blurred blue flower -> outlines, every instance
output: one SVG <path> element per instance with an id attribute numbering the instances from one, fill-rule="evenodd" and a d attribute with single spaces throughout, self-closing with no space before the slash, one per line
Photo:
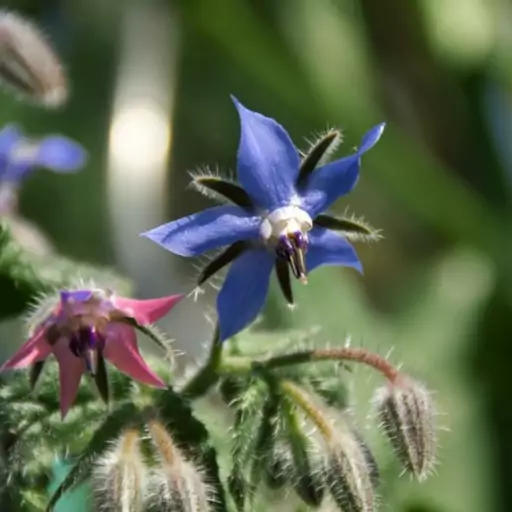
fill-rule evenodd
<path id="1" fill-rule="evenodd" d="M 0 182 L 18 183 L 37 167 L 44 167 L 58 173 L 67 173 L 79 170 L 86 162 L 87 154 L 81 145 L 70 139 L 59 135 L 51 135 L 38 140 L 25 138 L 15 125 L 7 125 L 0 132 Z"/>
<path id="2" fill-rule="evenodd" d="M 231 245 L 223 261 L 215 266 L 220 268 L 227 262 L 233 261 L 217 299 L 220 335 L 222 341 L 234 335 L 252 322 L 263 307 L 268 290 L 270 276 L 274 265 L 286 263 L 299 281 L 306 282 L 307 273 L 322 265 L 343 265 L 362 271 L 361 264 L 354 249 L 347 240 L 338 234 L 315 223 L 315 219 L 339 197 L 351 191 L 357 183 L 362 155 L 376 144 L 384 129 L 384 123 L 377 125 L 365 134 L 357 151 L 351 155 L 314 169 L 305 176 L 301 176 L 301 158 L 286 130 L 274 120 L 247 109 L 233 98 L 241 120 L 241 135 L 237 159 L 238 180 L 243 189 L 232 183 L 210 177 L 212 187 L 236 204 L 217 206 L 163 225 L 142 234 L 166 249 L 181 256 L 192 257 L 220 247 Z"/>
<path id="3" fill-rule="evenodd" d="M 87 153 L 81 145 L 71 139 L 58 135 L 52 135 L 39 139 L 30 139 L 25 137 L 15 125 L 7 125 L 0 132 L 0 211 L 9 211 L 9 201 L 16 201 L 16 192 L 21 182 L 25 179 L 38 167 L 43 167 L 58 173 L 69 173 L 77 171 L 85 165 L 87 157 Z"/>

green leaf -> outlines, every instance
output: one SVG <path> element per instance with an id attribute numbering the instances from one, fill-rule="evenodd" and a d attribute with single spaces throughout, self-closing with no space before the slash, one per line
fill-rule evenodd
<path id="1" fill-rule="evenodd" d="M 156 410 L 160 419 L 170 431 L 175 442 L 190 458 L 198 463 L 203 468 L 208 482 L 212 487 L 215 493 L 215 502 L 212 506 L 212 510 L 219 512 L 226 512 L 226 506 L 224 489 L 221 482 L 217 460 L 217 453 L 211 443 L 208 431 L 203 423 L 195 417 L 189 403 L 170 387 L 157 394 Z"/>
<path id="2" fill-rule="evenodd" d="M 229 478 L 229 489 L 238 510 L 244 510 L 247 497 L 253 494 L 254 487 L 249 470 L 255 461 L 258 442 L 258 433 L 261 423 L 261 413 L 265 403 L 268 392 L 268 387 L 261 379 L 254 379 L 248 387 L 232 404 L 236 411 L 232 435 L 232 468 Z"/>
<path id="3" fill-rule="evenodd" d="M 276 393 L 270 392 L 266 398 L 261 413 L 261 418 L 256 435 L 255 447 L 251 473 L 251 484 L 255 490 L 261 482 L 264 475 L 269 473 L 268 468 L 275 462 L 274 453 L 274 444 L 277 438 L 276 433 L 276 426 L 277 416 L 280 405 L 280 396 Z"/>
<path id="4" fill-rule="evenodd" d="M 57 489 L 52 496 L 46 510 L 48 512 L 52 511 L 59 498 L 68 490 L 87 479 L 95 461 L 108 449 L 110 442 L 117 438 L 128 424 L 137 418 L 139 411 L 136 405 L 132 403 L 125 403 L 108 415 L 104 422 L 98 427 L 87 446 L 82 452 L 70 472 Z"/>

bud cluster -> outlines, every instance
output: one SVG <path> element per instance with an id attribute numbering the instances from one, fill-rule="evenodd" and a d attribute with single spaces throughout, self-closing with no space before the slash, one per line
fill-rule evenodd
<path id="1" fill-rule="evenodd" d="M 171 512 L 209 512 L 214 496 L 201 471 L 195 464 L 185 457 L 181 450 L 176 446 L 171 436 L 162 423 L 156 420 L 150 420 L 147 425 L 153 450 L 152 457 L 144 456 L 141 450 L 141 439 L 139 431 L 135 429 L 128 429 L 117 439 L 110 450 L 97 461 L 91 478 L 95 508 L 98 512 L 142 512 L 146 511 Z"/>
<path id="2" fill-rule="evenodd" d="M 147 473 L 147 468 L 143 460 L 140 450 L 140 442 L 138 430 L 131 429 L 124 432 L 116 442 L 111 450 L 104 455 L 97 463 L 92 475 L 92 487 L 95 506 L 95 510 L 107 512 L 119 510 L 126 512 L 138 512 L 143 509 L 144 497 L 143 492 L 146 487 Z"/>
<path id="3" fill-rule="evenodd" d="M 199 468 L 187 458 L 177 446 L 165 428 L 159 421 L 151 420 L 148 425 L 150 436 L 156 452 L 156 456 L 159 463 L 157 467 L 152 470 L 149 486 L 149 509 L 161 512 L 208 512 L 214 499 L 212 490 L 205 481 L 205 477 Z"/>
<path id="4" fill-rule="evenodd" d="M 236 418 L 234 429 L 236 449 L 233 453 L 233 466 L 230 478 L 230 490 L 239 511 L 247 510 L 246 495 L 249 488 L 252 504 L 258 487 L 263 483 L 271 489 L 279 489 L 287 485 L 293 488 L 297 497 L 309 506 L 315 508 L 326 505 L 344 512 L 372 512 L 378 509 L 379 468 L 371 450 L 354 423 L 343 400 L 330 400 L 331 393 L 324 396 L 325 386 L 320 386 L 314 372 L 301 374 L 292 369 L 280 369 L 278 365 L 288 361 L 284 355 L 268 360 L 278 371 L 269 371 L 260 363 L 256 368 L 260 378 L 239 379 L 235 388 L 231 389 L 228 402 L 235 412 Z M 420 481 L 426 478 L 435 464 L 436 442 L 436 411 L 430 393 L 422 384 L 401 373 L 380 357 L 361 349 L 343 349 L 343 353 L 332 350 L 317 350 L 312 353 L 319 361 L 340 354 L 345 358 L 360 361 L 379 370 L 387 379 L 386 385 L 378 389 L 374 400 L 378 418 L 403 467 Z M 293 357 L 304 362 L 306 352 L 299 352 Z M 227 378 L 221 385 L 224 396 L 229 382 Z"/>

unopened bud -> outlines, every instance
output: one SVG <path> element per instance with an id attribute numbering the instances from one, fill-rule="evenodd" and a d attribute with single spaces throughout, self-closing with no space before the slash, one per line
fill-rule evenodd
<path id="1" fill-rule="evenodd" d="M 378 389 L 374 400 L 379 418 L 385 433 L 390 440 L 398 458 L 406 470 L 412 473 L 421 481 L 427 478 L 434 466 L 436 461 L 437 438 L 436 431 L 436 410 L 430 392 L 421 384 L 407 377 L 402 377 L 395 382 Z"/>
<path id="2" fill-rule="evenodd" d="M 289 469 L 291 482 L 292 486 L 299 497 L 307 504 L 313 507 L 317 507 L 321 505 L 324 495 L 323 466 L 318 453 L 318 450 L 310 439 L 304 435 L 302 437 L 296 434 L 291 440 L 290 453 L 290 461 L 291 465 Z"/>
<path id="3" fill-rule="evenodd" d="M 128 430 L 122 434 L 111 451 L 99 460 L 92 474 L 92 481 L 93 497 L 95 504 L 95 510 L 103 512 L 139 512 L 143 506 L 146 489 L 146 468 L 139 449 L 139 438 L 137 430 Z"/>
<path id="4" fill-rule="evenodd" d="M 327 458 L 325 478 L 334 501 L 343 512 L 373 512 L 376 508 L 376 498 L 374 490 L 376 470 L 375 461 L 368 447 L 354 431 L 347 425 L 343 425 L 337 431 L 335 437 L 330 444 Z"/>
<path id="5" fill-rule="evenodd" d="M 267 486 L 271 489 L 276 490 L 283 487 L 287 482 L 289 478 L 289 471 L 290 462 L 284 447 L 279 445 L 279 443 L 274 443 L 274 446 L 272 447 L 266 462 L 265 469 L 265 481 Z"/>
<path id="6" fill-rule="evenodd" d="M 0 80 L 15 90 L 48 107 L 56 107 L 61 105 L 67 100 L 67 87 L 65 74 L 58 57 L 41 32 L 35 25 L 10 12 L 2 11 L 0 15 Z"/>
<path id="7" fill-rule="evenodd" d="M 211 488 L 206 484 L 204 476 L 200 469 L 183 455 L 163 425 L 157 421 L 151 420 L 148 425 L 151 438 L 161 465 L 153 471 L 150 482 L 150 488 L 149 509 L 160 512 L 207 512 L 212 510 L 212 503 L 214 496 Z"/>

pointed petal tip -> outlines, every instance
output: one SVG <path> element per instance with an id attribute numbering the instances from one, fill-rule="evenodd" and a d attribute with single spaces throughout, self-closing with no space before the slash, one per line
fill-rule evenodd
<path id="1" fill-rule="evenodd" d="M 380 139 L 383 133 L 386 126 L 385 121 L 375 126 L 365 133 L 363 137 L 359 148 L 357 152 L 360 155 L 365 152 L 371 149 Z"/>
<path id="2" fill-rule="evenodd" d="M 181 301 L 186 296 L 183 294 L 172 295 L 153 299 L 132 299 L 121 297 L 115 297 L 114 302 L 115 306 L 123 313 L 134 318 L 139 324 L 143 325 L 152 323 L 160 319 L 169 313 L 177 303 Z"/>
<path id="3" fill-rule="evenodd" d="M 237 109 L 240 107 L 245 108 L 242 104 L 234 94 L 230 94 L 230 97 L 233 103 Z"/>
<path id="4" fill-rule="evenodd" d="M 82 169 L 87 163 L 89 158 L 89 154 L 83 146 L 77 142 L 67 137 L 60 135 L 50 135 L 40 140 L 38 145 L 37 164 L 59 173 L 74 173 Z"/>
<path id="5" fill-rule="evenodd" d="M 28 340 L 16 351 L 14 355 L 2 364 L 0 368 L 0 373 L 7 370 L 21 369 L 43 360 L 51 353 L 51 347 L 44 336 L 44 331 L 39 331 Z"/>

